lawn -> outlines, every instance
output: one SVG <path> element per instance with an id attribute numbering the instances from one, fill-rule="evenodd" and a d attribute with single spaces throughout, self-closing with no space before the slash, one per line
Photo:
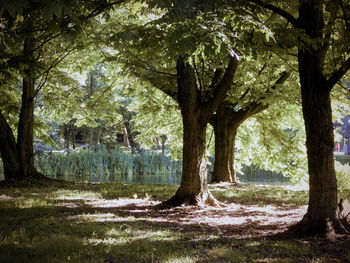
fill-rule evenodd
<path id="1" fill-rule="evenodd" d="M 0 188 L 0 262 L 101 262 L 105 263 L 122 262 L 350 262 L 350 241 L 345 237 L 339 237 L 332 242 L 319 238 L 297 238 L 282 234 L 290 225 L 300 220 L 307 207 L 307 192 L 278 187 L 220 184 L 210 185 L 211 190 L 220 201 L 227 205 L 222 208 L 200 208 L 189 206 L 183 206 L 176 208 L 158 209 L 157 204 L 173 195 L 177 186 L 148 185 L 92 184 L 54 182 L 53 184 L 39 185 L 33 184 L 28 187 L 18 187 L 3 184 Z"/>

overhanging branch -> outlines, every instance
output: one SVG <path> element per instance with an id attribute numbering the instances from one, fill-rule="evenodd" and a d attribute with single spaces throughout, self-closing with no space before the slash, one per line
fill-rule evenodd
<path id="1" fill-rule="evenodd" d="M 289 22 L 296 28 L 298 27 L 298 22 L 296 18 L 292 15 L 286 11 L 278 7 L 260 0 L 247 0 L 257 5 L 272 11 L 277 14 L 281 15 L 283 17 Z"/>
<path id="2" fill-rule="evenodd" d="M 350 58 L 348 58 L 342 65 L 339 69 L 334 72 L 333 73 L 327 81 L 327 85 L 326 86 L 329 92 L 332 88 L 333 88 L 338 81 L 340 81 L 340 80 L 344 75 L 350 68 Z"/>

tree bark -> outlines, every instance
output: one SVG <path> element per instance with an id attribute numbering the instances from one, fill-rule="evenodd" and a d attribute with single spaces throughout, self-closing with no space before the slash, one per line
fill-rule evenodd
<path id="1" fill-rule="evenodd" d="M 15 139 L 12 131 L 10 127 L 2 113 L 0 112 L 0 146 L 1 157 L 3 162 L 4 168 L 4 172 L 5 180 L 14 179 L 20 178 L 22 175 L 20 171 L 19 160 Z"/>
<path id="2" fill-rule="evenodd" d="M 290 232 L 315 235 L 324 235 L 332 233 L 332 227 L 337 231 L 343 233 L 350 232 L 350 224 L 338 216 L 337 209 L 337 185 L 333 155 L 334 141 L 330 93 L 332 89 L 341 79 L 350 68 L 350 58 L 347 58 L 338 69 L 333 72 L 328 79 L 324 76 L 323 69 L 325 62 L 326 54 L 330 51 L 332 31 L 325 33 L 324 28 L 325 23 L 324 14 L 324 1 L 314 0 L 299 0 L 299 16 L 296 20 L 293 15 L 277 7 L 259 0 L 249 0 L 280 15 L 286 19 L 296 28 L 303 30 L 308 39 L 303 36 L 299 36 L 298 51 L 298 60 L 299 74 L 302 98 L 302 106 L 306 132 L 306 144 L 308 160 L 309 180 L 309 204 L 308 209 L 302 220 L 290 229 Z M 333 26 L 336 21 L 340 3 L 339 1 L 332 1 L 332 6 L 328 18 L 328 25 Z"/>
<path id="3" fill-rule="evenodd" d="M 203 94 L 199 90 L 196 84 L 196 77 L 193 68 L 180 57 L 177 62 L 177 77 L 178 87 L 177 100 L 180 106 L 183 122 L 183 168 L 180 186 L 176 193 L 171 199 L 164 203 L 166 205 L 179 205 L 184 203 L 198 206 L 210 205 L 219 206 L 219 202 L 213 197 L 208 188 L 207 179 L 207 173 L 205 152 L 206 146 L 206 129 L 209 121 L 215 110 L 224 98 L 232 83 L 234 74 L 238 63 L 238 59 L 231 57 L 230 62 L 223 77 L 217 86 L 218 75 L 213 79 L 212 86 L 214 90 L 212 98 L 203 98 Z"/>
<path id="4" fill-rule="evenodd" d="M 226 101 L 220 104 L 215 113 L 210 120 L 210 124 L 213 126 L 215 135 L 215 153 L 214 170 L 212 178 L 212 182 L 230 182 L 237 183 L 237 179 L 235 175 L 234 165 L 235 141 L 238 128 L 246 119 L 261 112 L 269 107 L 268 103 L 263 105 L 260 101 L 271 95 L 271 91 L 276 89 L 277 85 L 282 85 L 288 78 L 290 74 L 286 72 L 282 72 L 280 76 L 272 86 L 268 89 L 265 92 L 258 100 L 255 100 L 235 111 L 235 107 L 239 102 L 232 104 Z"/>
<path id="5" fill-rule="evenodd" d="M 28 177 L 33 176 L 36 172 L 34 166 L 34 151 L 33 146 L 34 124 L 34 103 L 35 91 L 34 82 L 35 84 L 33 65 L 27 65 L 24 71 L 23 83 L 22 88 L 22 96 L 21 107 L 19 117 L 18 131 L 17 138 L 17 149 L 19 157 L 20 170 L 23 177 Z M 34 47 L 34 40 L 32 35 L 28 34 L 27 38 L 25 39 L 24 46 L 23 55 L 31 61 L 33 61 L 32 51 Z"/>
<path id="6" fill-rule="evenodd" d="M 94 128 L 90 128 L 89 131 L 90 132 L 89 139 L 89 148 L 91 149 L 93 145 L 94 130 Z"/>
<path id="7" fill-rule="evenodd" d="M 325 235 L 332 232 L 330 224 L 338 231 L 340 223 L 336 215 L 337 207 L 337 183 L 333 155 L 334 141 L 330 92 L 335 83 L 330 85 L 330 83 L 323 74 L 324 55 L 321 48 L 316 48 L 310 47 L 299 48 L 298 55 L 299 71 L 302 99 L 302 106 L 306 132 L 306 144 L 308 161 L 309 177 L 309 200 L 308 209 L 302 220 L 291 230 L 303 233 Z M 301 5 L 299 11 L 299 24 L 306 32 L 311 39 L 321 38 L 324 23 L 322 7 L 317 0 L 311 1 L 300 1 Z"/>
<path id="8" fill-rule="evenodd" d="M 214 169 L 212 178 L 211 182 L 238 182 L 235 174 L 234 165 L 234 156 L 235 140 L 237 129 L 231 129 L 227 127 L 220 127 L 224 129 L 217 127 L 214 128 L 215 140 L 215 152 Z"/>
<path id="9" fill-rule="evenodd" d="M 69 150 L 69 148 L 71 132 L 69 124 L 64 124 L 63 131 L 64 129 L 63 133 L 64 137 L 64 148 L 67 150 Z"/>
<path id="10" fill-rule="evenodd" d="M 126 147 L 130 147 L 129 138 L 127 129 L 126 125 L 124 125 L 123 134 L 123 145 Z"/>

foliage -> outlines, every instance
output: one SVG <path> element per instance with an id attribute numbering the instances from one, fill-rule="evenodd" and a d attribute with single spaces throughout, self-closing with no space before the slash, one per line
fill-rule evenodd
<path id="1" fill-rule="evenodd" d="M 340 191 L 344 191 L 345 190 L 350 189 L 350 163 L 344 163 L 342 164 L 341 162 L 335 161 L 336 174 L 337 178 L 338 187 Z"/>
<path id="2" fill-rule="evenodd" d="M 91 176 L 100 177 L 111 174 L 119 174 L 124 175 L 129 173 L 140 174 L 152 174 L 162 172 L 179 173 L 182 167 L 181 163 L 172 161 L 170 157 L 166 157 L 160 153 L 153 152 L 149 153 L 145 151 L 140 154 L 131 155 L 122 151 L 117 147 L 110 149 L 103 147 L 92 149 L 88 149 L 77 151 L 70 151 L 63 153 L 52 153 L 44 155 L 38 155 L 35 160 L 36 162 L 36 167 L 43 173 L 49 176 L 53 176 L 59 178 L 63 177 L 67 178 L 71 176 L 75 177 L 91 175 Z"/>

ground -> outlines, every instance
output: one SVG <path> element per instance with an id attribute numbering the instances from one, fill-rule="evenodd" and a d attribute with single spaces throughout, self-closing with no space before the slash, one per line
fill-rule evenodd
<path id="1" fill-rule="evenodd" d="M 57 183 L 38 186 L 34 184 L 29 187 L 21 187 L 3 184 L 0 188 L 0 262 L 102 262 L 106 263 L 121 262 L 350 262 L 350 238 L 341 236 L 331 242 L 321 238 L 303 238 L 292 237 L 283 233 L 290 225 L 299 221 L 306 210 L 307 192 L 278 187 L 219 184 L 210 186 L 212 193 L 227 206 L 223 208 L 202 208 L 187 206 L 169 209 L 158 209 L 157 205 L 172 196 L 176 190 L 175 186 L 105 184 Z"/>

